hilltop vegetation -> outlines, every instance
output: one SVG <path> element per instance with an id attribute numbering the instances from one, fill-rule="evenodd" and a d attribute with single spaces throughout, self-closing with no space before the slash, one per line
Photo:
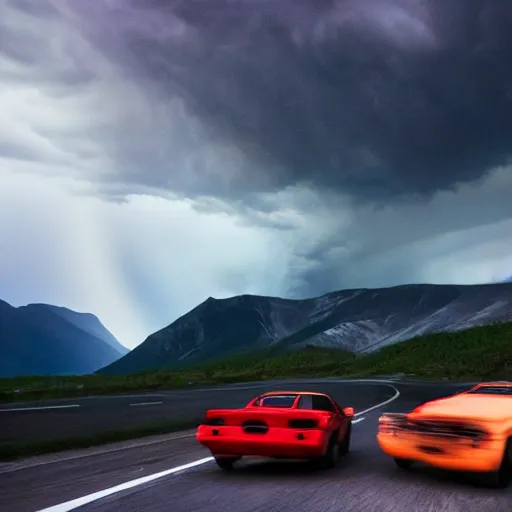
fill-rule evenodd
<path id="1" fill-rule="evenodd" d="M 0 401 L 9 402 L 33 399 L 130 392 L 136 390 L 174 389 L 193 386 L 202 386 L 293 377 L 364 377 L 402 373 L 413 374 L 419 378 L 461 380 L 512 380 L 512 321 L 450 333 L 440 333 L 416 338 L 386 347 L 374 353 L 358 355 L 341 350 L 310 347 L 279 354 L 270 349 L 239 355 L 184 369 L 140 373 L 128 375 L 94 375 L 75 377 L 24 377 L 9 379 L 0 379 Z"/>
<path id="2" fill-rule="evenodd" d="M 349 377 L 377 376 L 402 373 L 411 374 L 422 378 L 460 380 L 469 380 L 512 379 L 512 321 L 481 327 L 476 327 L 459 332 L 431 334 L 388 346 L 378 351 L 368 354 L 355 354 L 341 350 L 310 347 L 280 355 L 268 355 L 263 352 L 242 356 L 238 356 L 197 367 L 195 371 L 203 373 L 216 381 L 231 382 L 277 378 L 285 376 L 306 377 L 326 376 Z"/>

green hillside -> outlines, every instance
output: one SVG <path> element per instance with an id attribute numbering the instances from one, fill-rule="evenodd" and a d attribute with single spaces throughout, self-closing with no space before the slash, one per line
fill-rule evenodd
<path id="1" fill-rule="evenodd" d="M 179 388 L 292 377 L 356 377 L 386 375 L 401 373 L 412 374 L 419 378 L 461 380 L 512 380 L 512 321 L 450 333 L 439 333 L 416 338 L 389 346 L 370 354 L 357 355 L 340 350 L 311 347 L 276 355 L 271 349 L 243 354 L 205 364 L 189 367 L 181 371 L 173 370 L 123 375 L 95 375 L 75 377 L 24 377 L 9 379 L 0 379 L 0 401 L 8 402 L 42 398 L 106 394 L 147 390 Z"/>

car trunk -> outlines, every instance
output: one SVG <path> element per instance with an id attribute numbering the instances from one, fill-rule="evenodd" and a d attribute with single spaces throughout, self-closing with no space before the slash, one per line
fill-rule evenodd
<path id="1" fill-rule="evenodd" d="M 246 430 L 255 432 L 259 430 L 264 430 L 270 428 L 320 428 L 325 427 L 332 413 L 320 411 L 274 408 L 257 407 L 242 409 L 220 409 L 208 411 L 205 423 L 210 425 L 241 426 Z"/>

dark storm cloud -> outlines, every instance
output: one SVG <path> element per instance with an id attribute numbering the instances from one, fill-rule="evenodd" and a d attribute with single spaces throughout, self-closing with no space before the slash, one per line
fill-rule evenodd
<path id="1" fill-rule="evenodd" d="M 387 286 L 416 282 L 491 282 L 510 276 L 512 236 L 512 165 L 489 169 L 508 160 L 511 131 L 510 0 L 481 2 L 404 0 L 250 0 L 164 1 L 148 0 L 6 0 L 0 2 L 0 215 L 0 239 L 9 242 L 9 251 L 0 252 L 0 287 L 12 303 L 43 301 L 95 312 L 120 338 L 135 343 L 206 298 L 252 293 L 300 298 L 338 289 Z"/>
<path id="2" fill-rule="evenodd" d="M 183 96 L 189 109 L 210 129 L 210 136 L 233 142 L 257 165 L 249 167 L 230 184 L 241 189 L 281 187 L 303 181 L 369 198 L 402 193 L 428 193 L 478 178 L 492 166 L 506 163 L 512 151 L 512 11 L 508 1 L 494 0 L 483 2 L 352 0 L 269 1 L 189 0 L 150 2 L 108 2 L 109 8 L 93 15 L 89 5 L 89 36 L 132 77 L 152 86 L 161 99 Z M 219 188 L 214 177 L 206 187 Z M 173 172 L 164 168 L 163 175 Z"/>

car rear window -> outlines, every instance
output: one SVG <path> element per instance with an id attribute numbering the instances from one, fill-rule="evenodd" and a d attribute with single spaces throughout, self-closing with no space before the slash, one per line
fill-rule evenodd
<path id="1" fill-rule="evenodd" d="M 470 394 L 480 394 L 501 395 L 505 395 L 512 396 L 512 386 L 484 386 L 468 392 Z"/>
<path id="2" fill-rule="evenodd" d="M 290 408 L 293 404 L 297 396 L 298 395 L 274 395 L 260 398 L 254 405 L 258 406 L 271 407 Z"/>

